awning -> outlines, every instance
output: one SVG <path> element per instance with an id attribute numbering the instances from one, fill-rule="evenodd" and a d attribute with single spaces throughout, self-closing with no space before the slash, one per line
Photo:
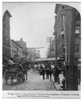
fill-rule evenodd
<path id="1" fill-rule="evenodd" d="M 9 60 L 8 59 L 8 64 L 12 65 L 15 64 L 13 61 Z"/>

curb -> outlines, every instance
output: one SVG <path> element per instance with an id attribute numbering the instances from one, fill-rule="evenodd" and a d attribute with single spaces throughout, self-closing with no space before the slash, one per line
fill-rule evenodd
<path id="1" fill-rule="evenodd" d="M 51 81 L 53 84 L 55 89 L 58 90 L 57 87 L 53 81 Z"/>
<path id="2" fill-rule="evenodd" d="M 58 87 L 58 83 L 57 85 L 53 80 L 52 82 L 56 90 L 58 91 L 62 89 L 61 87 Z"/>

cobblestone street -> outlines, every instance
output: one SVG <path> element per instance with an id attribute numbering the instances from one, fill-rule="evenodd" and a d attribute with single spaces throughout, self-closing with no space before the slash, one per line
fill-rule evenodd
<path id="1" fill-rule="evenodd" d="M 42 79 L 38 72 L 37 71 L 29 70 L 28 75 L 28 80 L 23 83 L 20 84 L 16 84 L 12 86 L 11 85 L 7 85 L 3 84 L 3 90 L 50 90 L 55 91 L 56 90 L 53 84 L 53 82 L 52 82 L 48 79 L 42 80 Z"/>

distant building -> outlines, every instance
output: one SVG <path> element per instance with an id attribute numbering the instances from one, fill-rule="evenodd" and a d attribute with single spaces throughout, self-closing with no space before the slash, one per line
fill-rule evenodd
<path id="1" fill-rule="evenodd" d="M 47 58 L 54 58 L 55 56 L 55 37 L 51 42 L 47 52 Z"/>
<path id="2" fill-rule="evenodd" d="M 11 53 L 10 40 L 10 19 L 11 15 L 8 10 L 6 10 L 3 16 L 3 32 L 2 30 L 3 37 L 2 35 L 3 39 L 3 60 L 6 59 L 10 59 L 11 57 Z"/>
<path id="3" fill-rule="evenodd" d="M 35 59 L 40 58 L 40 51 L 35 49 L 36 48 L 27 48 L 27 50 L 28 54 L 27 59 L 34 61 Z"/>
<path id="4" fill-rule="evenodd" d="M 26 44 L 21 37 L 20 41 L 15 41 L 16 43 L 22 47 L 22 54 L 23 58 L 25 58 L 26 60 L 27 56 L 27 49 Z"/>
<path id="5" fill-rule="evenodd" d="M 73 12 L 73 8 L 69 6 L 66 5 L 56 4 L 56 7 L 55 12 L 57 16 L 55 18 L 55 23 L 54 30 L 55 28 L 55 32 L 54 36 L 55 34 L 57 41 L 56 39 L 57 43 L 57 57 L 61 57 L 61 56 L 65 57 L 65 46 L 67 49 L 67 54 L 68 58 L 70 56 L 69 51 L 70 53 L 70 44 L 71 36 L 72 32 L 71 34 L 72 30 L 72 26 Z M 75 36 L 75 50 L 74 57 L 76 58 L 80 58 L 81 52 L 81 44 L 80 46 L 81 42 L 80 38 L 81 32 L 81 20 L 80 15 L 76 9 L 76 21 Z M 56 35 L 57 33 L 57 37 Z M 66 36 L 66 40 L 65 38 Z"/>

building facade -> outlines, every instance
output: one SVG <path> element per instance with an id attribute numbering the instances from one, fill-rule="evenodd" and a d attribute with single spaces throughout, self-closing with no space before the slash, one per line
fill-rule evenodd
<path id="1" fill-rule="evenodd" d="M 23 57 L 22 52 L 22 47 L 19 45 L 13 40 L 11 40 L 11 58 L 15 60 L 19 60 Z"/>
<path id="2" fill-rule="evenodd" d="M 65 80 L 66 78 L 65 83 L 66 81 L 65 88 L 67 90 L 78 90 L 78 70 L 77 70 L 78 68 L 79 58 L 81 58 L 81 37 L 80 39 L 81 33 L 81 20 L 80 13 L 74 8 L 70 6 L 58 4 L 56 4 L 55 15 L 56 13 L 55 22 L 56 22 L 54 28 L 55 32 L 54 33 L 56 40 L 55 39 L 56 47 L 55 45 L 56 49 L 56 57 L 62 57 L 62 55 L 65 59 Z"/>
<path id="3" fill-rule="evenodd" d="M 18 54 L 18 47 L 14 41 L 15 40 L 11 40 L 11 58 L 15 58 Z"/>
<path id="4" fill-rule="evenodd" d="M 16 43 L 22 47 L 22 57 L 26 59 L 27 59 L 27 54 L 28 56 L 26 44 L 21 37 L 20 41 L 15 41 Z"/>
<path id="5" fill-rule="evenodd" d="M 28 48 L 27 50 L 28 54 L 27 59 L 31 60 L 32 61 L 33 61 L 38 58 L 40 58 L 40 51 L 35 49 L 36 48 Z"/>
<path id="6" fill-rule="evenodd" d="M 72 26 L 73 12 L 73 8 L 71 7 L 70 6 L 57 4 L 56 7 L 55 14 L 56 12 L 55 23 L 56 21 L 55 25 L 54 30 L 55 28 L 55 34 L 53 34 L 57 36 L 56 37 L 57 42 L 56 40 L 57 44 L 57 56 L 59 57 L 63 57 L 61 56 L 65 57 L 65 52 L 67 56 L 69 59 L 70 53 L 69 55 L 70 49 L 71 35 L 72 30 Z M 81 27 L 80 23 L 81 21 L 79 12 L 76 10 L 75 15 L 76 15 L 76 19 L 75 34 L 75 46 L 74 44 L 75 48 L 75 52 L 74 54 L 75 58 L 80 58 L 81 53 L 81 49 L 80 42 L 81 42 L 80 37 L 81 33 L 80 31 Z"/>
<path id="7" fill-rule="evenodd" d="M 54 58 L 55 56 L 55 37 L 50 43 L 47 53 L 47 58 Z"/>
<path id="8" fill-rule="evenodd" d="M 2 31 L 3 36 L 2 34 L 3 40 L 3 59 L 10 59 L 11 57 L 11 52 L 10 39 L 10 19 L 11 15 L 8 10 L 6 11 L 5 12 L 3 16 L 3 24 L 2 22 L 3 26 L 3 31 L 2 29 L 3 33 Z"/>

